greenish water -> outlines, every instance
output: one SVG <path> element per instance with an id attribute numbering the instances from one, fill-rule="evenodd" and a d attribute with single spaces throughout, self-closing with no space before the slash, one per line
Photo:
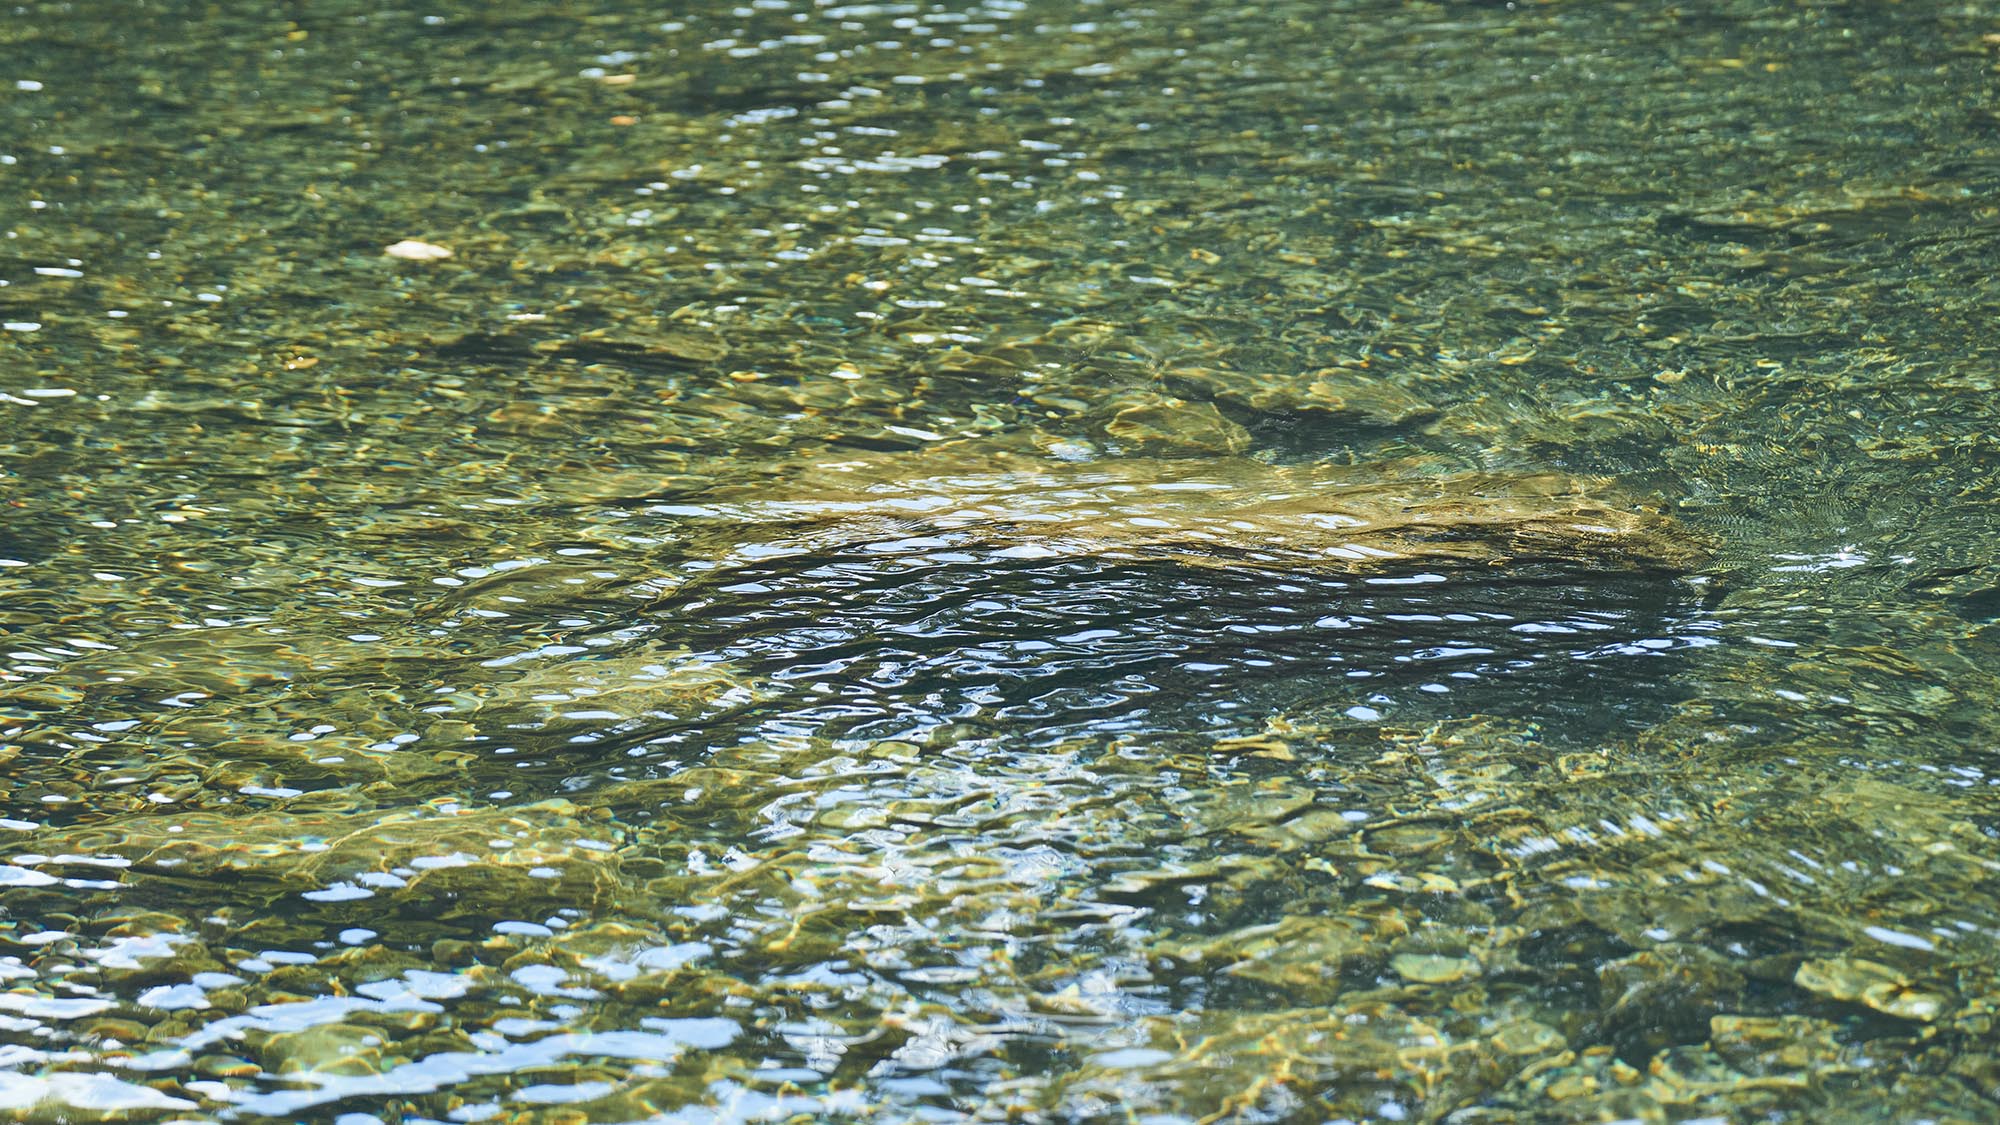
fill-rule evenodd
<path id="1" fill-rule="evenodd" d="M 35 1120 L 374 1121 L 1987 1121 L 2000 1117 L 2000 446 L 2000 9 L 1991 4 L 886 3 L 308 5 L 297 24 L 254 6 L 87 2 L 16 7 L 0 33 L 0 634 L 0 1108 Z M 384 253 L 406 239 L 450 249 L 426 261 Z"/>

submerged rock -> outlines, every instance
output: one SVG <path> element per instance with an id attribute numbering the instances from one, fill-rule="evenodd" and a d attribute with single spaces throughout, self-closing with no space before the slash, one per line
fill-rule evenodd
<path id="1" fill-rule="evenodd" d="M 1262 419 L 1304 416 L 1347 425 L 1398 428 L 1430 420 L 1439 413 L 1436 406 L 1389 379 L 1344 367 L 1331 367 L 1309 373 L 1281 375 L 1255 374 L 1219 367 L 1182 366 L 1167 371 L 1167 384 L 1195 397 L 1205 398 Z"/>
<path id="2" fill-rule="evenodd" d="M 445 259 L 453 256 L 453 251 L 443 246 L 415 239 L 405 239 L 390 245 L 383 252 L 386 256 L 410 261 L 429 261 Z"/>
<path id="3" fill-rule="evenodd" d="M 1801 964 L 1793 982 L 1803 989 L 1838 1000 L 1859 1003 L 1891 1016 L 1922 1022 L 1934 1022 L 1951 1007 L 1951 1000 L 1942 993 L 1919 986 L 1890 966 L 1858 957 L 1840 957 L 1821 960 L 1809 960 Z"/>
<path id="4" fill-rule="evenodd" d="M 1158 560 L 1205 567 L 1272 565 L 1367 569 L 1410 562 L 1502 563 L 1539 560 L 1595 568 L 1682 571 L 1699 566 L 1708 553 L 1695 535 L 1671 518 L 1617 495 L 1609 481 L 1554 473 L 1422 475 L 1401 464 L 1275 466 L 1238 456 L 1192 461 L 1129 458 L 1072 463 L 967 443 L 909 455 L 820 462 L 772 481 L 710 493 L 704 502 L 659 508 L 668 514 L 726 521 L 740 539 L 801 552 L 858 548 L 874 555 L 945 549 L 982 549 L 1003 560 L 1090 556 Z"/>
<path id="5" fill-rule="evenodd" d="M 1391 958 L 1391 967 L 1402 979 L 1415 983 L 1433 984 L 1452 983 L 1466 979 L 1477 974 L 1481 967 L 1477 961 L 1466 957 L 1451 957 L 1432 954 L 1402 953 Z"/>
<path id="6" fill-rule="evenodd" d="M 1252 439 L 1247 431 L 1221 414 L 1212 403 L 1188 403 L 1178 399 L 1155 397 L 1123 405 L 1105 426 L 1106 435 L 1134 448 L 1165 453 L 1180 451 L 1202 452 L 1215 451 L 1238 452 L 1248 447 Z"/>

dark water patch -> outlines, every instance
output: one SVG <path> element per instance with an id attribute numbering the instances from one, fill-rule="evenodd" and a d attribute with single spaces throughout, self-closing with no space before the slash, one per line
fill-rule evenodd
<path id="1" fill-rule="evenodd" d="M 1673 701 L 1672 670 L 1681 654 L 1718 643 L 1693 588 L 1665 576 L 1605 576 L 1548 568 L 1410 569 L 1335 575 L 1255 569 L 1194 569 L 1105 558 L 1060 562 L 978 562 L 945 554 L 925 557 L 792 559 L 737 570 L 725 585 L 665 600 L 648 615 L 672 623 L 690 646 L 790 688 L 837 698 L 842 714 L 821 731 L 828 736 L 912 737 L 942 724 L 961 722 L 1058 738 L 1085 732 L 1240 731 L 1278 712 L 1307 711 L 1369 723 L 1492 711 L 1549 723 L 1581 739 L 1654 722 Z"/>

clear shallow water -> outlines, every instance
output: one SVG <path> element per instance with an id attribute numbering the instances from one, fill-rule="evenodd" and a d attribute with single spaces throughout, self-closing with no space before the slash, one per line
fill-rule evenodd
<path id="1" fill-rule="evenodd" d="M 203 16 L 124 5 L 27 6 L 0 27 L 0 502 L 1 754 L 0 1105 L 50 1119 L 679 1121 L 832 1118 L 1984 1121 L 1994 1116 L 1996 658 L 1993 260 L 1998 12 L 1982 5 L 1715 7 L 1652 13 L 1582 5 L 783 5 L 674 11 L 606 4 L 543 12 L 317 6 L 302 24 L 228 4 Z M 451 249 L 430 262 L 383 256 L 404 238 Z"/>

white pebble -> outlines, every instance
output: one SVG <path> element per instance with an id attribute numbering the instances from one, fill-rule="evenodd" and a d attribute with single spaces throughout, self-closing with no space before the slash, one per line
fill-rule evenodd
<path id="1" fill-rule="evenodd" d="M 453 256 L 453 251 L 443 246 L 412 239 L 405 239 L 387 247 L 384 252 L 387 256 L 406 260 L 425 261 L 445 259 Z"/>

